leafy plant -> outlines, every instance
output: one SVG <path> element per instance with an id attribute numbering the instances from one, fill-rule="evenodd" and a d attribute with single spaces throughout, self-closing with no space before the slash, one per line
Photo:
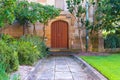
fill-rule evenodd
<path id="1" fill-rule="evenodd" d="M 85 24 L 84 16 L 85 14 L 85 8 L 83 6 L 83 0 L 68 0 L 66 1 L 67 3 L 69 12 L 74 16 L 77 22 L 77 28 L 78 26 L 77 30 L 78 28 L 79 39 L 81 46 L 81 50 L 84 51 L 83 47 L 84 48 L 81 32 L 83 31 L 81 31 Z"/>
<path id="2" fill-rule="evenodd" d="M 43 24 L 44 25 L 43 28 L 43 37 L 42 41 L 44 41 L 45 35 L 45 27 L 47 24 L 49 20 L 53 19 L 58 16 L 60 15 L 60 10 L 54 7 L 54 6 L 46 5 L 48 6 L 43 6 L 43 10 L 38 12 L 41 14 L 39 14 L 41 18 L 39 18 L 39 22 Z"/>
<path id="3" fill-rule="evenodd" d="M 10 46 L 4 41 L 2 40 L 0 40 L 0 63 L 3 63 L 4 68 L 5 66 L 5 71 L 8 72 L 14 71 L 18 69 L 19 62 L 18 61 L 18 53 Z"/>
<path id="4" fill-rule="evenodd" d="M 13 41 L 15 40 L 12 36 L 3 34 L 1 34 L 1 39 L 3 40 L 8 44 Z"/>
<path id="5" fill-rule="evenodd" d="M 120 0 L 98 0 L 97 4 L 95 5 L 97 5 L 97 9 L 95 13 L 96 22 L 94 26 L 93 27 L 94 30 L 107 30 L 105 31 L 117 30 L 120 26 Z"/>
<path id="6" fill-rule="evenodd" d="M 107 35 L 104 41 L 105 41 L 104 44 L 105 48 L 120 48 L 120 36 L 118 36 L 118 35 L 114 33 L 111 33 Z"/>
<path id="7" fill-rule="evenodd" d="M 34 44 L 39 51 L 39 57 L 42 58 L 46 56 L 47 56 L 47 51 L 46 50 L 47 48 L 45 44 L 40 37 L 36 36 L 22 36 L 21 39 L 22 41 L 26 41 Z"/>
<path id="8" fill-rule="evenodd" d="M 17 0 L 0 0 L 0 27 L 5 27 L 3 26 L 7 23 L 12 24 L 14 22 L 15 18 L 16 18 L 14 14 L 14 9 L 15 11 L 16 7 Z"/>
<path id="9" fill-rule="evenodd" d="M 7 72 L 6 74 L 5 67 L 4 69 L 3 64 L 0 63 L 0 80 L 20 80 L 19 75 L 13 75 L 13 78 L 9 78 L 11 77 L 9 76 Z"/>
<path id="10" fill-rule="evenodd" d="M 3 68 L 2 64 L 0 64 L 0 80 L 9 80 L 9 78 L 6 72 L 5 71 L 4 66 Z"/>
<path id="11" fill-rule="evenodd" d="M 15 13 L 16 19 L 23 27 L 23 33 L 25 36 L 26 32 L 26 28 L 29 21 L 29 14 L 30 16 L 29 8 L 30 10 L 29 6 L 29 2 L 25 0 L 21 1 L 20 0 L 17 4 L 17 6 L 15 10 Z"/>
<path id="12" fill-rule="evenodd" d="M 31 5 L 29 7 L 31 8 L 29 12 L 31 14 L 27 17 L 29 17 L 29 21 L 32 23 L 34 28 L 33 29 L 33 35 L 34 35 L 38 34 L 36 32 L 35 26 L 36 22 L 38 22 L 41 17 L 40 13 L 39 12 L 39 11 L 43 12 L 43 5 L 42 5 L 39 3 L 32 2 L 28 5 Z"/>
<path id="13" fill-rule="evenodd" d="M 26 41 L 19 41 L 17 50 L 18 52 L 19 63 L 21 64 L 32 65 L 33 63 L 39 59 L 39 52 L 37 48 L 37 46 L 30 42 Z"/>
<path id="14" fill-rule="evenodd" d="M 54 8 L 56 7 L 50 6 L 45 6 L 47 5 L 44 6 L 39 3 L 32 2 L 30 3 L 27 1 L 20 1 L 19 3 L 18 1 L 17 7 L 15 11 L 17 21 L 23 25 L 24 29 L 24 35 L 25 33 L 25 29 L 28 23 L 32 23 L 34 27 L 33 32 L 36 36 L 35 23 L 39 21 L 39 22 L 44 24 L 45 25 L 47 24 L 49 20 L 54 18 L 60 14 L 60 13 L 59 9 Z M 44 31 L 44 32 L 43 39 L 45 35 L 45 30 L 42 31 Z M 44 25 L 43 29 L 45 28 L 45 27 Z"/>

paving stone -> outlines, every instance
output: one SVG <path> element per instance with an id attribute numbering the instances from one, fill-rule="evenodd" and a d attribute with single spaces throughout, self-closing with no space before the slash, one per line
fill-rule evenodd
<path id="1" fill-rule="evenodd" d="M 73 59 L 69 57 L 63 56 L 64 57 L 60 56 L 62 57 L 57 56 L 59 57 L 53 57 L 47 58 L 47 59 L 43 61 L 42 65 L 39 65 L 38 70 L 37 72 L 36 70 L 36 73 L 30 76 L 36 75 L 34 76 L 37 77 L 32 80 L 93 80 L 93 78 L 89 77 L 82 68 L 80 64 L 79 64 Z"/>
<path id="2" fill-rule="evenodd" d="M 54 71 L 52 70 L 47 70 L 49 71 L 44 71 L 44 72 L 38 75 L 38 80 L 41 79 L 45 79 L 49 80 L 50 78 L 50 80 L 54 79 Z"/>
<path id="3" fill-rule="evenodd" d="M 74 77 L 74 80 L 89 80 L 85 77 Z"/>
<path id="4" fill-rule="evenodd" d="M 56 60 L 55 65 L 66 65 L 66 62 L 64 61 L 57 61 Z"/>
<path id="5" fill-rule="evenodd" d="M 70 61 L 66 63 L 69 65 L 78 65 L 78 63 L 73 61 Z"/>
<path id="6" fill-rule="evenodd" d="M 72 73 L 73 79 L 76 80 L 90 80 L 86 77 L 88 77 L 86 73 L 82 72 L 78 72 L 76 73 Z"/>
<path id="7" fill-rule="evenodd" d="M 64 80 L 74 80 L 72 79 L 61 79 Z M 62 80 L 60 79 L 54 79 L 57 80 Z"/>
<path id="8" fill-rule="evenodd" d="M 54 69 L 55 67 L 56 66 L 49 64 L 51 65 L 47 65 L 43 67 L 47 70 L 50 69 Z"/>
<path id="9" fill-rule="evenodd" d="M 80 72 L 84 71 L 82 69 L 78 69 L 74 67 L 70 67 L 70 71 L 73 72 L 79 72 L 82 71 Z"/>
<path id="10" fill-rule="evenodd" d="M 56 64 L 55 71 L 61 71 L 65 72 L 66 71 L 70 71 L 67 65 L 57 65 Z"/>
<path id="11" fill-rule="evenodd" d="M 88 75 L 84 72 L 73 72 L 72 75 L 75 76 L 82 76 L 86 77 Z"/>
<path id="12" fill-rule="evenodd" d="M 82 68 L 74 65 L 73 66 L 69 66 L 70 71 L 73 72 L 82 72 L 84 70 Z"/>
<path id="13" fill-rule="evenodd" d="M 69 72 L 55 72 L 55 80 L 59 80 L 68 79 L 68 80 L 73 79 L 72 76 L 73 75 Z"/>

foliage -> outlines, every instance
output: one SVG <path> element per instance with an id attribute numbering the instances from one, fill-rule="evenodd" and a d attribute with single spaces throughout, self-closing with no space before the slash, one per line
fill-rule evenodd
<path id="1" fill-rule="evenodd" d="M 39 46 L 40 56 L 42 58 L 46 57 L 48 54 L 49 50 L 46 49 L 50 49 L 45 45 L 46 44 L 42 41 Z"/>
<path id="2" fill-rule="evenodd" d="M 3 68 L 3 64 L 0 64 L 0 80 L 20 80 L 20 79 L 18 75 L 13 75 L 13 78 L 10 78 L 8 74 L 6 72 L 4 66 Z"/>
<path id="3" fill-rule="evenodd" d="M 83 6 L 83 0 L 68 0 L 66 1 L 67 3 L 68 9 L 69 11 L 75 18 L 76 19 L 78 28 L 77 27 L 78 30 L 79 38 L 81 46 L 81 50 L 84 51 L 84 46 L 86 45 L 83 45 L 82 34 L 81 36 L 82 30 L 81 32 L 82 29 L 85 25 L 84 14 L 85 16 L 85 8 Z M 86 48 L 87 48 L 87 47 L 86 46 Z"/>
<path id="4" fill-rule="evenodd" d="M 30 4 L 29 2 L 29 7 L 30 7 L 29 11 L 30 15 L 28 16 L 31 23 L 34 24 L 41 18 L 39 12 L 39 11 L 43 10 L 41 8 L 44 6 L 38 3 L 32 2 Z"/>
<path id="5" fill-rule="evenodd" d="M 17 51 L 18 51 L 19 63 L 21 64 L 32 65 L 33 63 L 39 59 L 39 52 L 36 45 L 33 44 L 29 42 L 23 41 L 19 41 L 17 48 L 18 46 Z"/>
<path id="6" fill-rule="evenodd" d="M 103 56 L 84 56 L 80 57 L 82 58 L 91 65 L 95 68 L 101 73 L 109 79 L 107 80 L 120 80 L 119 74 L 120 76 L 120 70 L 119 72 L 120 68 L 120 54 L 111 54 L 113 55 Z"/>
<path id="7" fill-rule="evenodd" d="M 6 42 L 8 44 L 13 41 L 14 41 L 14 38 L 9 35 L 1 34 L 1 37 L 0 38 Z"/>
<path id="8" fill-rule="evenodd" d="M 3 68 L 2 64 L 0 64 L 0 80 L 9 80 L 9 78 L 6 72 L 5 71 L 4 66 Z"/>
<path id="9" fill-rule="evenodd" d="M 17 70 L 20 63 L 21 64 L 32 65 L 33 63 L 39 59 L 44 57 L 47 56 L 46 45 L 45 46 L 44 42 L 42 42 L 41 38 L 36 36 L 24 36 L 22 37 L 18 40 L 11 37 L 12 36 L 2 34 L 0 41 L 0 64 L 1 62 L 4 68 L 5 68 L 5 72 L 11 72 Z M 17 77 L 14 78 L 17 79 Z"/>
<path id="10" fill-rule="evenodd" d="M 120 48 L 120 36 L 118 34 L 114 33 L 109 33 L 105 38 L 104 43 L 104 47 L 107 48 Z"/>
<path id="11" fill-rule="evenodd" d="M 33 33 L 34 35 L 38 34 L 36 32 L 35 26 L 35 23 L 38 22 L 38 21 L 41 17 L 39 13 L 39 11 L 42 11 L 42 7 L 44 6 L 38 3 L 32 2 L 29 4 L 30 9 L 29 12 L 30 15 L 28 16 L 29 20 L 33 25 L 34 26 Z"/>
<path id="12" fill-rule="evenodd" d="M 48 55 L 47 54 L 46 48 L 47 48 L 44 42 L 42 42 L 41 38 L 37 36 L 22 36 L 20 39 L 20 41 L 18 45 L 19 46 L 18 49 L 20 64 L 30 64 L 30 65 L 34 62 L 40 58 L 42 58 Z M 21 59 L 22 57 L 22 61 Z"/>
<path id="13" fill-rule="evenodd" d="M 26 41 L 32 43 L 36 46 L 39 51 L 39 57 L 42 58 L 48 55 L 47 54 L 46 48 L 47 48 L 45 44 L 41 39 L 40 37 L 36 36 L 22 36 L 21 39 L 22 41 Z"/>
<path id="14" fill-rule="evenodd" d="M 69 12 L 76 18 L 77 18 L 78 26 L 79 27 L 80 27 L 80 23 L 84 24 L 82 23 L 84 23 L 84 19 L 83 15 L 85 12 L 85 8 L 83 6 L 83 1 L 81 0 L 68 0 L 66 1 L 67 3 Z M 83 27 L 83 26 L 82 25 L 82 27 Z"/>
<path id="15" fill-rule="evenodd" d="M 96 22 L 94 26 L 93 25 L 94 28 L 93 29 L 97 30 L 101 30 L 99 29 L 108 31 L 113 30 L 118 30 L 116 29 L 120 28 L 120 0 L 98 0 L 97 5 L 96 3 L 97 7 L 96 14 L 95 16 L 97 21 Z"/>
<path id="16" fill-rule="evenodd" d="M 19 3 L 18 1 L 17 8 L 16 7 L 15 12 L 16 20 L 20 22 L 19 23 L 23 25 L 29 21 L 28 15 L 29 16 L 30 15 L 29 10 L 29 2 L 27 1 L 20 1 Z"/>
<path id="17" fill-rule="evenodd" d="M 0 27 L 2 27 L 7 23 L 12 24 L 14 22 L 15 18 L 14 11 L 16 8 L 16 4 L 17 0 L 0 0 Z"/>
<path id="18" fill-rule="evenodd" d="M 18 69 L 19 62 L 18 61 L 18 54 L 11 46 L 13 45 L 9 46 L 11 45 L 7 45 L 9 44 L 5 42 L 6 41 L 0 40 L 0 63 L 4 63 L 3 64 L 5 68 L 5 71 L 8 72 L 14 71 Z"/>
<path id="19" fill-rule="evenodd" d="M 40 17 L 39 22 L 44 23 L 42 24 L 47 24 L 49 20 L 53 19 L 58 16 L 59 16 L 60 12 L 61 11 L 53 6 L 47 5 L 48 6 L 43 6 L 43 14 L 40 10 L 41 19 Z"/>
<path id="20" fill-rule="evenodd" d="M 53 19 L 58 16 L 60 15 L 60 10 L 52 6 L 46 5 L 48 6 L 43 6 L 43 9 L 41 13 L 41 11 L 39 12 L 41 17 L 39 20 L 39 22 L 44 24 L 43 29 L 43 40 L 41 41 L 44 41 L 45 35 L 45 27 L 47 24 L 49 20 Z"/>
<path id="21" fill-rule="evenodd" d="M 46 5 L 48 6 L 44 6 L 39 3 L 32 2 L 30 3 L 27 1 L 20 1 L 17 6 L 16 10 L 15 11 L 17 21 L 18 21 L 25 27 L 29 22 L 33 24 L 34 28 L 33 33 L 36 34 L 35 27 L 35 23 L 39 21 L 40 23 L 47 24 L 48 20 L 52 19 L 59 15 L 60 11 L 54 7 L 52 6 Z M 25 31 L 24 32 L 25 34 Z"/>
<path id="22" fill-rule="evenodd" d="M 29 2 L 25 0 L 21 1 L 20 0 L 17 4 L 17 6 L 15 10 L 15 13 L 16 19 L 23 27 L 23 32 L 24 36 L 26 33 L 25 28 L 26 30 L 26 26 L 27 26 L 29 21 L 30 11 L 28 10 L 30 10 L 29 6 Z"/>

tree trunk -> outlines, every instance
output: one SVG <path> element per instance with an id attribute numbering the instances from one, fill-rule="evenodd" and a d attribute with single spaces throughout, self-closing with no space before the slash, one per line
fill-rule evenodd
<path id="1" fill-rule="evenodd" d="M 23 35 L 25 35 L 25 24 L 23 24 Z"/>
<path id="2" fill-rule="evenodd" d="M 35 24 L 33 24 L 33 28 L 34 26 L 33 31 L 33 35 L 37 35 L 36 28 L 35 29 Z"/>
<path id="3" fill-rule="evenodd" d="M 28 31 L 28 27 L 27 29 L 28 25 L 27 26 L 28 22 L 27 21 L 24 25 L 23 23 L 23 35 L 27 35 Z"/>
<path id="4" fill-rule="evenodd" d="M 84 49 L 84 46 L 82 36 L 82 31 L 83 23 L 81 27 L 80 25 L 80 18 L 78 18 L 78 26 L 79 38 L 81 50 L 83 53 Z"/>
<path id="5" fill-rule="evenodd" d="M 82 53 L 84 50 L 84 46 L 82 36 L 82 32 L 83 31 L 79 30 L 79 38 L 81 49 Z"/>
<path id="6" fill-rule="evenodd" d="M 42 41 L 44 41 L 45 37 L 45 25 L 44 23 L 43 30 L 43 37 Z"/>

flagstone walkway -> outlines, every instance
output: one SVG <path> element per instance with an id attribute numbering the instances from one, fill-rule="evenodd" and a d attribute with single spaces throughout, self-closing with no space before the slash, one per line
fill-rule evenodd
<path id="1" fill-rule="evenodd" d="M 39 66 L 37 71 L 32 75 L 30 76 L 32 76 L 31 79 L 28 80 L 95 80 L 91 77 L 90 76 L 90 75 L 84 72 L 84 68 L 83 70 L 82 68 L 75 60 L 70 57 L 64 56 L 60 56 L 62 57 L 49 57 L 49 58 L 44 60 L 42 63 L 43 64 Z"/>

